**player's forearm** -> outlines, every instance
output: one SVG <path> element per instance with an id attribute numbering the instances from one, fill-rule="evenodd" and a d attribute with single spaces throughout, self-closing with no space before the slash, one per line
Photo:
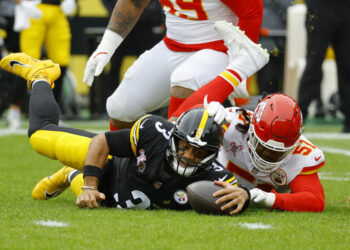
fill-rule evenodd
<path id="1" fill-rule="evenodd" d="M 316 194 L 306 191 L 305 192 L 295 193 L 286 193 L 280 194 L 276 193 L 276 199 L 274 204 L 271 209 L 276 209 L 288 211 L 307 212 L 322 212 L 324 209 L 325 205 L 325 201 L 324 196 L 320 194 Z"/>
<path id="2" fill-rule="evenodd" d="M 117 33 L 124 38 L 125 38 L 135 25 L 145 8 L 149 4 L 150 0 L 118 0 L 114 8 L 107 28 Z"/>
<path id="3" fill-rule="evenodd" d="M 276 199 L 272 209 L 277 209 L 281 210 L 294 211 L 319 212 L 323 212 L 325 205 L 325 198 L 323 188 L 317 173 L 306 175 L 298 175 L 289 185 L 292 193 L 284 193 L 276 194 Z"/>
<path id="4" fill-rule="evenodd" d="M 104 134 L 100 134 L 94 137 L 93 137 L 90 143 L 88 152 L 85 160 L 84 173 L 84 186 L 86 187 L 93 188 L 97 189 L 98 187 L 99 181 L 102 175 L 104 166 L 106 162 L 109 152 L 109 148 Z"/>
<path id="5" fill-rule="evenodd" d="M 91 139 L 89 148 L 85 161 L 85 165 L 90 165 L 95 166 L 101 169 L 103 169 L 107 159 L 109 152 L 109 148 L 107 144 L 106 138 L 104 134 L 100 134 Z"/>

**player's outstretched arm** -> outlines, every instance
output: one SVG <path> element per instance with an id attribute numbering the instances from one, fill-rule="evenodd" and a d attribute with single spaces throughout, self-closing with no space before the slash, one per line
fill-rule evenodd
<path id="1" fill-rule="evenodd" d="M 272 209 L 276 209 L 288 211 L 309 212 L 322 212 L 325 207 L 325 197 L 323 187 L 320 181 L 317 172 L 312 174 L 306 175 L 299 175 L 293 179 L 293 181 L 289 185 L 292 193 L 275 193 L 276 197 L 276 200 L 271 208 Z"/>
<path id="2" fill-rule="evenodd" d="M 98 191 L 98 186 L 100 179 L 102 176 L 104 166 L 109 153 L 109 147 L 106 139 L 105 134 L 100 134 L 91 139 L 89 149 L 85 161 L 85 165 L 83 171 L 84 176 L 84 180 L 83 193 L 77 197 L 76 202 L 77 206 L 81 208 L 85 207 L 94 208 L 98 208 L 98 201 L 105 200 L 105 195 Z"/>
<path id="3" fill-rule="evenodd" d="M 216 204 L 220 204 L 224 202 L 229 201 L 229 202 L 221 207 L 222 210 L 224 210 L 237 206 L 237 208 L 231 211 L 229 215 L 233 215 L 238 213 L 242 211 L 248 206 L 250 197 L 248 191 L 240 187 L 237 187 L 228 183 L 220 181 L 215 181 L 214 183 L 223 187 L 225 188 L 218 191 L 213 194 L 213 197 L 221 197 L 216 200 Z"/>
<path id="4" fill-rule="evenodd" d="M 113 10 L 109 23 L 101 41 L 97 48 L 94 52 L 90 57 L 86 65 L 84 75 L 83 82 L 87 83 L 90 87 L 92 84 L 95 76 L 100 75 L 106 65 L 110 60 L 115 51 L 135 25 L 140 17 L 146 6 L 149 4 L 150 0 L 118 0 Z"/>

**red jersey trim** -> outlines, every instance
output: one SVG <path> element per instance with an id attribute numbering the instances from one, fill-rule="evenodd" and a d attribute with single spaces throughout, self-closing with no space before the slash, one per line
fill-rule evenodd
<path id="1" fill-rule="evenodd" d="M 222 40 L 215 41 L 206 43 L 194 44 L 185 44 L 177 42 L 176 41 L 169 38 L 165 35 L 163 39 L 164 42 L 168 49 L 169 49 L 176 52 L 191 52 L 200 50 L 205 49 L 210 49 L 222 52 L 227 53 L 227 48 L 224 44 L 224 41 Z"/>
<path id="2" fill-rule="evenodd" d="M 227 169 L 236 175 L 240 176 L 244 179 L 251 183 L 253 183 L 255 181 L 255 177 L 249 173 L 249 172 L 244 169 L 241 168 L 235 164 L 233 162 L 229 161 L 226 167 Z"/>
<path id="3" fill-rule="evenodd" d="M 309 167 L 304 167 L 300 173 L 300 175 L 307 175 L 312 174 L 318 171 L 318 169 L 319 169 L 325 165 L 325 161 L 323 161 L 323 162 L 315 166 Z"/>

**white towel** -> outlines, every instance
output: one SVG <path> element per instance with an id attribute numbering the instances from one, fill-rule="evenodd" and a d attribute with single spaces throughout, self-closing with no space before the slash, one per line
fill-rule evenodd
<path id="1" fill-rule="evenodd" d="M 15 9 L 15 15 L 14 30 L 18 32 L 19 32 L 30 27 L 30 18 L 38 19 L 42 17 L 42 11 L 38 8 L 35 6 L 40 2 L 36 1 L 23 1 L 19 4 L 16 4 Z"/>

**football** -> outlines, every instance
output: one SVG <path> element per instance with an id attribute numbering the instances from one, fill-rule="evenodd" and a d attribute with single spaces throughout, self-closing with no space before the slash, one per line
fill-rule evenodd
<path id="1" fill-rule="evenodd" d="M 187 186 L 187 193 L 190 205 L 196 212 L 201 214 L 224 215 L 229 215 L 230 211 L 234 210 L 236 207 L 235 205 L 232 209 L 221 210 L 221 206 L 227 203 L 226 202 L 216 205 L 215 202 L 219 197 L 212 197 L 213 193 L 223 188 L 223 187 L 217 185 L 212 181 L 198 181 L 191 184 Z"/>

